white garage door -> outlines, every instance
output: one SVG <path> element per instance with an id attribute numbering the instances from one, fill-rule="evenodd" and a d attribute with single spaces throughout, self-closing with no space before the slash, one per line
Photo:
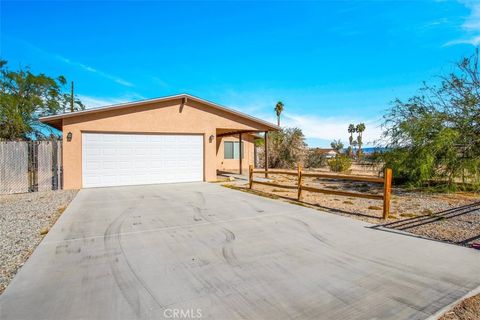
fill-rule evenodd
<path id="1" fill-rule="evenodd" d="M 165 183 L 203 181 L 203 135 L 161 135 L 123 134 L 82 133 L 82 176 L 84 188 L 93 187 L 131 185 Z"/>

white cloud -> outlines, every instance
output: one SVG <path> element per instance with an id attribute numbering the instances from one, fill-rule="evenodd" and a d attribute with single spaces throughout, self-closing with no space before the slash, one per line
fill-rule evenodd
<path id="1" fill-rule="evenodd" d="M 471 9 L 471 11 L 470 15 L 467 19 L 462 26 L 465 30 L 473 31 L 476 32 L 480 31 L 480 3 L 476 0 L 474 1 L 462 1 L 467 7 Z"/>
<path id="2" fill-rule="evenodd" d="M 281 125 L 288 127 L 297 127 L 301 129 L 306 137 L 312 139 L 318 139 L 331 141 L 334 139 L 341 139 L 344 143 L 348 142 L 348 137 L 349 135 L 347 131 L 348 125 L 352 123 L 357 124 L 361 122 L 365 123 L 366 129 L 363 134 L 363 141 L 366 146 L 372 146 L 376 140 L 380 139 L 382 134 L 381 125 L 381 119 L 370 120 L 366 119 L 352 119 L 340 117 L 325 117 L 325 118 L 307 114 L 303 115 L 284 113 L 281 120 Z"/>
<path id="3" fill-rule="evenodd" d="M 99 97 L 84 95 L 78 95 L 79 100 L 85 105 L 86 109 L 98 108 L 107 106 L 112 105 L 140 100 L 145 98 L 139 95 L 133 94 L 132 95 L 128 95 L 120 97 Z"/>
<path id="4" fill-rule="evenodd" d="M 93 73 L 102 77 L 113 81 L 121 85 L 129 87 L 135 86 L 131 83 L 121 78 L 104 72 L 82 63 L 76 62 L 57 54 L 52 55 L 57 59 L 67 64 L 83 69 L 83 70 L 88 72 Z"/>
<path id="5" fill-rule="evenodd" d="M 446 43 L 445 46 L 450 46 L 460 44 L 469 44 L 475 46 L 476 46 L 480 45 L 480 35 L 472 38 L 454 40 Z"/>
<path id="6" fill-rule="evenodd" d="M 131 87 L 135 86 L 131 83 L 121 78 L 107 73 L 82 63 L 74 61 L 61 55 L 47 51 L 31 43 L 21 39 L 16 38 L 12 40 L 26 47 L 31 50 L 33 50 L 47 57 L 55 59 L 69 65 L 79 68 L 83 70 L 97 75 L 110 80 L 124 86 Z"/>
<path id="7" fill-rule="evenodd" d="M 266 110 L 271 110 L 272 114 L 277 101 L 279 100 L 275 93 L 272 93 L 267 90 L 262 90 L 261 93 L 253 92 L 240 92 L 230 89 L 221 89 L 216 92 L 211 92 L 212 100 L 231 108 L 233 108 L 241 112 L 249 114 L 260 114 Z"/>
<path id="8" fill-rule="evenodd" d="M 168 87 L 168 86 L 167 82 L 166 82 L 160 78 L 155 76 L 152 76 L 151 78 L 155 84 L 162 88 L 164 88 Z"/>
<path id="9" fill-rule="evenodd" d="M 461 26 L 465 33 L 465 36 L 460 39 L 453 40 L 446 43 L 445 46 L 449 46 L 461 44 L 469 44 L 475 46 L 480 45 L 480 3 L 476 0 L 460 0 L 460 2 L 467 7 L 470 11 L 469 15 Z"/>
<path id="10" fill-rule="evenodd" d="M 363 122 L 366 126 L 366 130 L 363 134 L 363 139 L 365 146 L 373 146 L 375 142 L 381 138 L 382 132 L 381 126 L 382 120 L 381 115 L 374 119 L 340 116 L 329 116 L 324 117 L 320 116 L 321 112 L 317 113 L 311 110 L 300 111 L 292 112 L 288 111 L 290 106 L 295 104 L 300 105 L 304 99 L 298 98 L 280 99 L 287 104 L 287 109 L 281 114 L 281 127 L 297 127 L 301 129 L 307 140 L 311 140 L 313 142 L 312 146 L 319 144 L 324 147 L 329 146 L 329 143 L 335 139 L 340 139 L 347 144 L 349 135 L 347 131 L 348 125 L 352 123 L 357 124 Z M 238 93 L 234 91 L 224 90 L 217 100 L 226 106 L 233 108 L 237 110 L 254 116 L 260 119 L 276 124 L 277 120 L 273 110 L 276 102 L 283 95 L 276 93 L 272 93 L 267 90 L 261 93 Z M 283 96 L 287 97 L 291 94 L 284 93 Z"/>

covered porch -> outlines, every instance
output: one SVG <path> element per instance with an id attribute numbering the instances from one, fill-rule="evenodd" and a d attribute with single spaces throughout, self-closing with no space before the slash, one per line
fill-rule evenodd
<path id="1" fill-rule="evenodd" d="M 250 130 L 243 130 L 223 128 L 217 128 L 216 133 L 216 138 L 217 174 L 222 174 L 226 176 L 233 175 L 231 176 L 239 175 L 241 176 L 248 175 L 248 167 L 251 165 L 256 166 L 260 165 L 258 162 L 257 148 L 255 146 L 255 141 L 260 139 L 265 141 L 264 146 L 264 151 L 265 155 L 263 165 L 266 169 L 268 166 L 268 131 Z"/>

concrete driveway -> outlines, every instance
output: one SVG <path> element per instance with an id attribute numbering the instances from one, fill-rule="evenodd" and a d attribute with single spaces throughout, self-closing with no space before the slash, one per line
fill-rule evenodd
<path id="1" fill-rule="evenodd" d="M 0 298 L 0 319 L 11 319 L 233 319 L 425 319 L 480 285 L 480 252 L 447 244 L 371 229 L 366 223 L 228 189 L 215 184 L 195 183 L 91 189 L 81 190 L 60 219 Z"/>

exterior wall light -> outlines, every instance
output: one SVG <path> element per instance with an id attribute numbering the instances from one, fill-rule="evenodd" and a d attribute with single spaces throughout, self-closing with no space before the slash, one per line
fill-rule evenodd
<path id="1" fill-rule="evenodd" d="M 209 142 L 212 143 L 213 142 L 215 137 L 213 136 L 215 135 L 211 135 L 209 138 Z"/>
<path id="2" fill-rule="evenodd" d="M 67 136 L 67 140 L 69 143 L 72 139 L 73 134 L 70 132 L 68 132 Z"/>

